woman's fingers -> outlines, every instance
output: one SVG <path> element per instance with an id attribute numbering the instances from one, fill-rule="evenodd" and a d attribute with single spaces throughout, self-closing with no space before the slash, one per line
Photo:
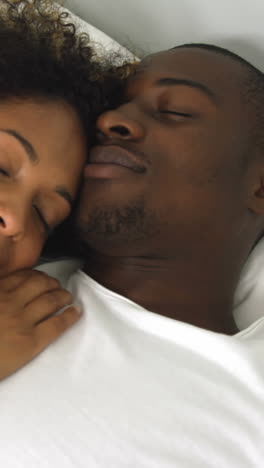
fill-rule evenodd
<path id="1" fill-rule="evenodd" d="M 80 309 L 75 306 L 70 306 L 61 313 L 46 320 L 37 325 L 34 330 L 33 334 L 35 343 L 34 346 L 34 354 L 35 356 L 45 349 L 45 348 L 59 337 L 80 319 L 81 313 Z"/>
<path id="2" fill-rule="evenodd" d="M 33 326 L 54 314 L 59 311 L 64 307 L 73 303 L 73 299 L 72 295 L 66 290 L 61 288 L 51 291 L 45 292 L 40 295 L 25 306 L 25 309 L 23 314 L 25 322 L 25 326 L 27 324 Z"/>

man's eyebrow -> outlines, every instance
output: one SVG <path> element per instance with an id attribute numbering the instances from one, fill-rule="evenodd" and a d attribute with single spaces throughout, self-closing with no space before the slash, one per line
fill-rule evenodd
<path id="1" fill-rule="evenodd" d="M 212 101 L 216 104 L 217 98 L 216 94 L 209 88 L 205 85 L 202 83 L 198 82 L 194 80 L 187 79 L 183 79 L 171 77 L 165 77 L 156 81 L 155 84 L 157 86 L 178 86 L 182 85 L 197 89 L 203 92 Z"/>
<path id="2" fill-rule="evenodd" d="M 23 147 L 31 162 L 35 164 L 39 162 L 39 159 L 36 151 L 32 144 L 16 130 L 12 129 L 6 129 L 0 128 L 0 131 L 8 134 L 14 137 L 17 141 L 21 142 L 20 143 Z"/>
<path id="3" fill-rule="evenodd" d="M 65 199 L 69 204 L 72 209 L 74 202 L 74 201 L 72 196 L 64 186 L 59 186 L 55 187 L 55 192 Z"/>

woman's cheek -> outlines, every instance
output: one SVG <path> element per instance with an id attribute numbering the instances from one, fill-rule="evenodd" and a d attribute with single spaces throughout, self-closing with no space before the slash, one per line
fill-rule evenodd
<path id="1" fill-rule="evenodd" d="M 38 260 L 40 256 L 42 250 L 44 246 L 45 240 L 46 240 L 44 236 L 30 236 L 25 240 L 17 244 L 16 248 L 16 252 L 13 259 L 12 264 L 12 270 L 15 271 L 21 269 L 30 268 L 34 266 Z"/>

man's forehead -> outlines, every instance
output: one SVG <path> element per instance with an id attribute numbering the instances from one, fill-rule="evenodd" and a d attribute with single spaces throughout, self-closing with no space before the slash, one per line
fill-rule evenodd
<path id="1" fill-rule="evenodd" d="M 174 76 L 181 78 L 187 78 L 199 81 L 213 87 L 217 92 L 217 89 L 225 91 L 236 89 L 238 81 L 240 81 L 243 72 L 243 68 L 240 64 L 226 56 L 202 49 L 189 47 L 187 48 L 182 47 L 160 52 L 149 56 L 142 60 L 138 67 L 137 71 L 134 77 L 136 79 L 154 79 L 164 75 Z"/>

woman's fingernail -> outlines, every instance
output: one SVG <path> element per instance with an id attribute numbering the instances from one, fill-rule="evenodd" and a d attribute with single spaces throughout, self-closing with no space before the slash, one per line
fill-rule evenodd
<path id="1" fill-rule="evenodd" d="M 79 306 L 74 306 L 76 310 L 76 311 L 80 316 L 82 313 L 82 308 Z"/>

